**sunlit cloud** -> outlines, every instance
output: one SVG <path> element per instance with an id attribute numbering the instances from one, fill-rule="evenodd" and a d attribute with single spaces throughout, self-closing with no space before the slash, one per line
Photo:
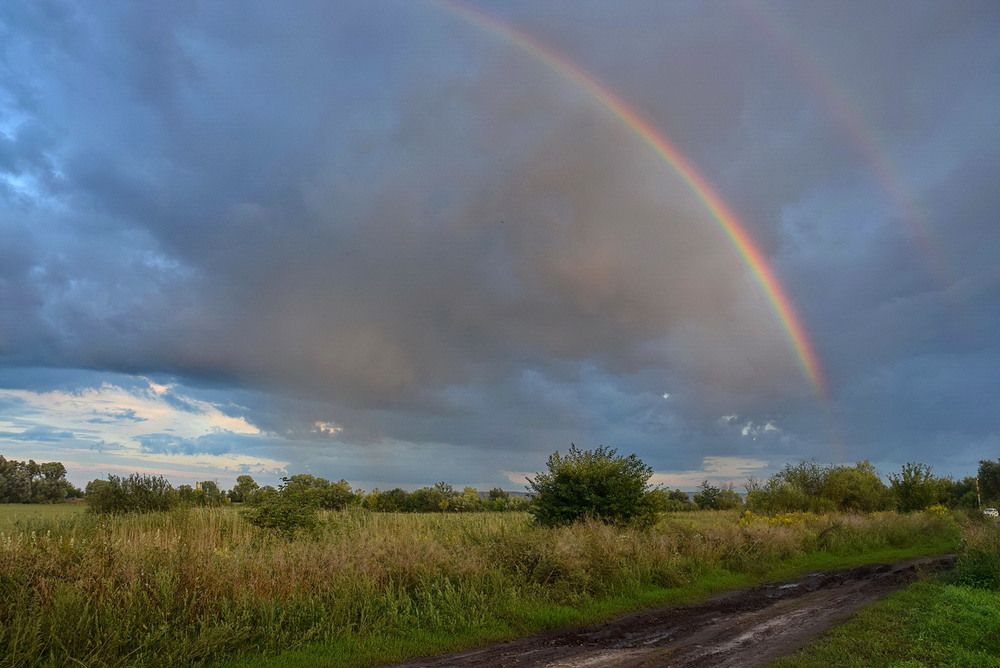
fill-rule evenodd
<path id="1" fill-rule="evenodd" d="M 706 480 L 712 484 L 719 485 L 732 484 L 736 486 L 744 483 L 749 476 L 762 477 L 768 473 L 769 461 L 755 458 L 728 456 L 711 456 L 703 458 L 701 469 L 673 472 L 655 472 L 650 479 L 650 485 L 687 489 L 696 487 Z"/>
<path id="2" fill-rule="evenodd" d="M 149 385 L 128 388 L 106 382 L 97 386 L 73 391 L 58 390 L 40 391 L 17 389 L 0 389 L 0 401 L 16 407 L 0 419 L 0 445 L 7 457 L 59 459 L 77 471 L 106 471 L 173 472 L 185 478 L 208 477 L 248 471 L 270 474 L 283 471 L 288 462 L 253 453 L 253 441 L 265 445 L 261 430 L 242 417 L 233 415 L 238 407 L 220 405 L 186 395 L 179 387 L 147 381 Z M 98 455 L 102 456 L 100 465 L 91 461 Z"/>

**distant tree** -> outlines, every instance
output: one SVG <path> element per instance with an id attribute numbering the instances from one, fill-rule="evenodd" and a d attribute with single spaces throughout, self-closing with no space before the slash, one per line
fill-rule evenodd
<path id="1" fill-rule="evenodd" d="M 432 487 L 425 487 L 413 491 L 408 496 L 405 509 L 410 512 L 426 513 L 429 512 L 441 512 L 443 503 L 447 508 L 447 501 L 443 493 L 439 490 Z"/>
<path id="2" fill-rule="evenodd" d="M 406 491 L 398 488 L 383 492 L 377 489 L 373 490 L 365 496 L 362 502 L 364 507 L 377 512 L 404 512 L 407 508 L 409 495 Z"/>
<path id="3" fill-rule="evenodd" d="M 953 481 L 949 479 L 941 479 L 945 489 L 945 495 L 947 499 L 947 504 L 951 507 L 965 508 L 969 509 L 978 508 L 979 504 L 980 494 L 978 488 L 977 477 L 966 477 L 959 481 Z"/>
<path id="4" fill-rule="evenodd" d="M 203 481 L 196 484 L 196 488 L 195 503 L 200 506 L 209 507 L 216 507 L 224 505 L 229 502 L 228 497 L 220 489 L 217 482 L 213 481 Z"/>
<path id="5" fill-rule="evenodd" d="M 528 480 L 533 499 L 529 511 L 539 524 L 550 526 L 566 524 L 583 519 L 592 519 L 613 524 L 646 526 L 655 520 L 655 510 L 647 493 L 648 481 L 654 471 L 635 455 L 619 456 L 616 449 L 601 446 L 594 450 L 582 450 L 572 444 L 565 457 L 557 451 L 550 456 L 547 462 L 548 471 Z"/>
<path id="6" fill-rule="evenodd" d="M 260 487 L 258 483 L 250 475 L 244 474 L 236 477 L 236 484 L 229 493 L 230 500 L 235 503 L 242 503 L 247 501 Z"/>
<path id="7" fill-rule="evenodd" d="M 345 480 L 341 480 L 329 484 L 323 492 L 320 502 L 320 507 L 331 510 L 342 510 L 351 505 L 358 503 L 361 497 L 361 493 L 353 491 L 349 483 Z"/>
<path id="8" fill-rule="evenodd" d="M 357 501 L 357 495 L 352 491 L 348 482 L 344 480 L 333 483 L 326 479 L 306 474 L 299 474 L 281 479 L 283 483 L 280 488 L 284 494 L 314 505 L 318 508 L 333 510 L 340 510 Z"/>
<path id="9" fill-rule="evenodd" d="M 984 460 L 979 462 L 978 475 L 979 493 L 984 504 L 989 504 L 994 505 L 1000 503 L 1000 460 Z"/>
<path id="10" fill-rule="evenodd" d="M 731 483 L 721 488 L 711 485 L 706 479 L 701 485 L 701 491 L 694 495 L 694 502 L 698 508 L 703 509 L 729 510 L 739 508 L 743 506 L 743 502 L 739 495 L 733 488 Z"/>
<path id="11" fill-rule="evenodd" d="M 484 505 L 479 493 L 474 487 L 465 487 L 462 492 L 453 496 L 450 502 L 449 509 L 459 512 L 476 512 L 484 509 Z"/>
<path id="12" fill-rule="evenodd" d="M 938 480 L 933 474 L 930 466 L 920 463 L 911 462 L 904 464 L 899 474 L 889 474 L 892 493 L 895 499 L 897 508 L 902 512 L 908 512 L 922 510 L 931 506 L 939 501 L 941 486 Z"/>
<path id="13" fill-rule="evenodd" d="M 787 464 L 763 484 L 755 480 L 747 485 L 747 507 L 753 511 L 767 513 L 800 511 L 823 512 L 834 510 L 865 512 L 886 509 L 892 506 L 892 498 L 877 471 L 868 461 L 859 462 L 854 466 L 823 465 L 811 460 L 793 464 Z"/>
<path id="14" fill-rule="evenodd" d="M 500 488 L 493 488 L 488 492 L 484 507 L 489 510 L 496 511 L 502 511 L 506 510 L 509 504 L 511 496 L 509 493 Z"/>
<path id="15" fill-rule="evenodd" d="M 827 470 L 821 493 L 821 496 L 833 502 L 838 509 L 846 511 L 871 512 L 888 509 L 891 505 L 891 494 L 872 464 L 866 460 L 858 463 L 854 467 L 846 466 L 834 467 Z"/>
<path id="16" fill-rule="evenodd" d="M 263 529 L 276 532 L 290 538 L 299 533 L 314 530 L 318 525 L 317 506 L 309 497 L 299 494 L 289 493 L 269 487 L 265 487 L 251 498 L 241 512 L 241 516 L 253 525 Z"/>
<path id="17" fill-rule="evenodd" d="M 59 462 L 45 462 L 38 464 L 33 459 L 26 462 L 6 459 L 0 455 L 0 503 L 50 503 L 64 501 L 75 489 L 65 478 L 67 472 L 65 466 Z"/>
<path id="18" fill-rule="evenodd" d="M 655 488 L 648 491 L 647 495 L 653 507 L 659 512 L 676 512 L 696 509 L 698 506 L 691 501 L 689 495 L 685 492 L 679 489 L 672 490 L 659 488 Z"/>

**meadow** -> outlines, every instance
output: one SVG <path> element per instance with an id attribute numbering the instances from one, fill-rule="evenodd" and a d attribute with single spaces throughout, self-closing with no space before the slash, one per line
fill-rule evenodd
<path id="1" fill-rule="evenodd" d="M 524 634 L 544 628 L 593 621 L 639 607 L 689 601 L 712 592 L 790 576 L 806 571 L 946 552 L 958 546 L 959 525 L 952 513 L 789 514 L 766 518 L 729 510 L 665 514 L 652 528 L 639 531 L 586 522 L 560 528 L 538 527 L 523 513 L 411 514 L 375 513 L 357 509 L 325 513 L 317 531 L 291 540 L 248 524 L 234 508 L 191 508 L 162 513 L 110 517 L 85 514 L 74 508 L 54 506 L 49 517 L 0 507 L 0 666 L 322 665 L 327 666 L 368 666 Z"/>

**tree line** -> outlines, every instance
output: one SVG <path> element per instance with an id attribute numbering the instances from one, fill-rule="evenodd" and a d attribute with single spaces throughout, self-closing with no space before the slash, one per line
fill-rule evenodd
<path id="1" fill-rule="evenodd" d="M 83 492 L 74 487 L 65 477 L 67 472 L 65 466 L 59 462 L 37 463 L 33 460 L 21 461 L 10 459 L 0 456 L 0 503 L 49 503 L 65 501 L 68 497 L 83 496 Z"/>
<path id="2" fill-rule="evenodd" d="M 234 503 L 245 504 L 248 519 L 261 526 L 276 528 L 308 526 L 318 510 L 342 510 L 352 505 L 377 512 L 434 512 L 529 511 L 543 524 L 562 524 L 586 517 L 614 523 L 646 524 L 659 513 L 701 509 L 708 510 L 747 509 L 757 513 L 844 511 L 848 512 L 915 511 L 934 506 L 969 508 L 1000 504 L 1000 459 L 980 461 L 977 475 L 959 480 L 936 476 L 929 465 L 915 462 L 904 464 L 898 473 L 889 473 L 885 480 L 868 460 L 849 466 L 806 461 L 787 465 L 766 480 L 748 479 L 743 496 L 730 485 L 719 487 L 704 481 L 696 494 L 649 486 L 652 469 L 633 454 L 626 457 L 607 447 L 584 451 L 573 445 L 565 456 L 556 451 L 547 462 L 548 471 L 528 480 L 529 496 L 514 495 L 497 487 L 485 494 L 469 486 L 460 491 L 443 482 L 409 492 L 399 488 L 386 491 L 353 489 L 346 480 L 332 481 L 305 473 L 284 477 L 277 487 L 259 485 L 250 475 L 239 475 L 233 488 L 225 493 L 214 480 L 173 487 L 164 477 L 136 473 L 91 481 L 86 487 L 88 511 L 101 514 L 159 511 L 184 506 L 218 506 Z M 0 455 L 0 503 L 52 502 L 83 494 L 65 480 L 66 470 L 62 463 L 7 460 Z"/>

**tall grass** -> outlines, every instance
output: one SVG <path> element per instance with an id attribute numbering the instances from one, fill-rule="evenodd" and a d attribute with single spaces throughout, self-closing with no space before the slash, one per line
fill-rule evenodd
<path id="1" fill-rule="evenodd" d="M 594 523 L 551 529 L 533 526 L 527 514 L 404 515 L 359 511 L 327 514 L 317 534 L 292 541 L 253 527 L 231 509 L 220 508 L 109 518 L 86 515 L 27 520 L 0 528 L 0 666 L 131 665 L 156 666 L 196 664 L 229 657 L 256 656 L 306 644 L 407 637 L 420 633 L 440 638 L 517 632 L 540 624 L 526 611 L 546 606 L 575 606 L 652 587 L 682 587 L 709 573 L 762 573 L 809 553 L 847 554 L 941 542 L 955 535 L 956 525 L 948 515 L 801 516 L 790 522 L 740 521 L 738 513 L 680 513 L 645 531 L 620 529 Z"/>

